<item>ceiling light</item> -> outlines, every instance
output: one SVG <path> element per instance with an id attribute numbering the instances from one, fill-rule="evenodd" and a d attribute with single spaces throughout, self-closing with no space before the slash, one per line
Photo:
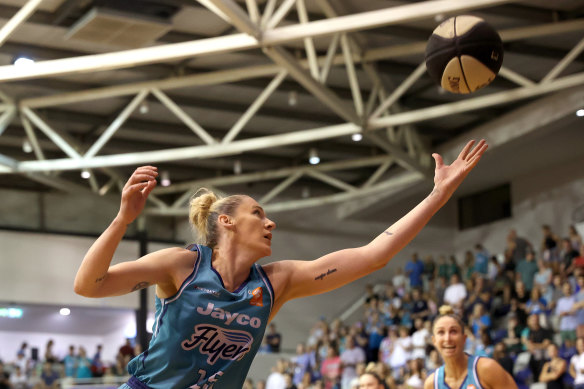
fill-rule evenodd
<path id="1" fill-rule="evenodd" d="M 139 112 L 142 114 L 147 114 L 149 111 L 149 106 L 147 102 L 142 102 L 139 107 Z"/>
<path id="2" fill-rule="evenodd" d="M 69 308 L 61 308 L 59 312 L 61 314 L 59 315 L 65 316 L 69 316 L 71 312 Z"/>
<path id="3" fill-rule="evenodd" d="M 441 22 L 445 19 L 445 15 L 441 13 L 440 14 L 436 14 L 434 17 L 434 20 L 437 22 Z"/>
<path id="4" fill-rule="evenodd" d="M 298 96 L 296 91 L 290 91 L 288 97 L 288 104 L 291 106 L 296 106 Z"/>
<path id="5" fill-rule="evenodd" d="M 363 137 L 361 133 L 354 133 L 356 134 L 352 134 L 351 139 L 356 142 L 357 142 L 361 141 Z"/>
<path id="6" fill-rule="evenodd" d="M 168 171 L 162 171 L 161 174 L 161 178 L 160 182 L 163 187 L 167 187 L 171 185 L 171 183 L 170 176 Z"/>
<path id="7" fill-rule="evenodd" d="M 317 150 L 316 148 L 311 148 L 309 151 L 309 163 L 313 165 L 319 164 L 320 163 L 320 159 L 318 155 Z"/>
<path id="8" fill-rule="evenodd" d="M 234 162 L 233 171 L 235 175 L 238 175 L 242 173 L 242 164 L 240 160 L 235 160 Z"/>
<path id="9" fill-rule="evenodd" d="M 13 64 L 15 66 L 20 66 L 18 67 L 25 66 L 29 66 L 35 62 L 34 60 L 28 57 L 22 56 L 21 56 L 14 59 Z"/>
<path id="10" fill-rule="evenodd" d="M 576 115 L 579 117 L 584 117 L 584 109 L 580 109 L 576 111 Z"/>
<path id="11" fill-rule="evenodd" d="M 26 153 L 31 153 L 33 150 L 32 146 L 29 140 L 25 138 L 23 141 L 22 148 L 22 150 Z"/>
<path id="12" fill-rule="evenodd" d="M 91 172 L 87 169 L 83 169 L 81 173 L 81 177 L 84 179 L 89 179 L 91 176 Z"/>

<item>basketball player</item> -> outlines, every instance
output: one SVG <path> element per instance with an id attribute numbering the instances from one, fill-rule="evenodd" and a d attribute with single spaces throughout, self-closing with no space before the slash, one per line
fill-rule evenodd
<path id="1" fill-rule="evenodd" d="M 464 352 L 466 337 L 462 320 L 456 315 L 450 306 L 441 306 L 440 315 L 434 320 L 432 340 L 445 363 L 429 376 L 424 383 L 424 389 L 447 389 L 451 388 L 484 389 L 518 389 L 513 379 L 495 360 L 485 357 L 472 356 Z"/>
<path id="2" fill-rule="evenodd" d="M 470 141 L 451 165 L 444 165 L 441 155 L 433 154 L 436 164 L 433 191 L 419 205 L 365 246 L 333 252 L 313 261 L 282 261 L 260 266 L 256 263 L 260 258 L 271 255 L 272 232 L 276 226 L 254 199 L 242 194 L 219 199 L 211 192 L 191 200 L 189 220 L 197 230 L 205 245 L 192 245 L 188 248 L 170 248 L 151 253 L 139 259 L 110 266 L 113 255 L 127 228 L 143 210 L 146 199 L 156 184 L 157 168 L 150 166 L 139 167 L 123 188 L 120 210 L 112 223 L 89 249 L 76 275 L 74 287 L 76 293 L 88 297 L 101 297 L 121 295 L 156 284 L 156 313 L 152 339 L 148 349 L 129 363 L 130 380 L 121 387 L 134 389 L 207 388 L 241 388 L 253 358 L 261 343 L 266 326 L 286 301 L 293 299 L 322 293 L 342 286 L 384 267 L 390 259 L 408 244 L 447 201 L 476 164 L 488 147 L 483 139 L 476 146 Z"/>

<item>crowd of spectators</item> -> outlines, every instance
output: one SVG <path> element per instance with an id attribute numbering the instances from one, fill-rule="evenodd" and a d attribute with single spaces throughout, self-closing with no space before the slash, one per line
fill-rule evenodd
<path id="1" fill-rule="evenodd" d="M 494 358 L 514 377 L 520 388 L 527 388 L 534 383 L 541 383 L 542 387 L 584 389 L 584 243 L 574 227 L 570 227 L 565 237 L 561 239 L 549 226 L 543 225 L 539 244 L 510 231 L 500 255 L 493 255 L 479 243 L 466 252 L 461 262 L 453 255 L 426 255 L 423 259 L 415 253 L 403 268 L 399 268 L 381 285 L 368 285 L 362 317 L 350 325 L 339 320 L 317 320 L 304 343 L 298 344 L 294 358 L 279 360 L 265 381 L 246 381 L 243 389 L 355 389 L 360 375 L 367 371 L 382 377 L 387 389 L 422 389 L 425 378 L 443 363 L 431 340 L 431 323 L 441 305 L 449 304 L 467 322 L 467 340 L 466 349 L 469 353 Z M 115 363 L 104 363 L 101 357 L 101 345 L 90 358 L 84 346 L 70 346 L 67 355 L 55 356 L 53 340 L 49 340 L 42 356 L 30 357 L 27 343 L 23 343 L 13 361 L 0 362 L 0 389 L 56 389 L 63 380 L 98 378 L 105 383 L 121 382 L 127 375 L 126 366 L 130 359 L 142 351 L 128 339 L 120 348 Z M 270 323 L 260 352 L 280 353 L 282 338 L 274 323 Z"/>
<path id="2" fill-rule="evenodd" d="M 415 253 L 402 269 L 397 269 L 383 285 L 367 286 L 363 318 L 350 326 L 336 319 L 330 323 L 320 319 L 313 327 L 306 342 L 297 347 L 296 356 L 287 360 L 281 360 L 267 379 L 266 389 L 355 389 L 360 374 L 371 370 L 384 380 L 387 388 L 422 389 L 425 378 L 443 363 L 431 340 L 431 324 L 441 304 L 451 305 L 467 324 L 467 352 L 496 359 L 514 378 L 521 389 L 537 383 L 543 388 L 584 388 L 584 246 L 581 238 L 574 227 L 570 227 L 565 238 L 558 237 L 549 226 L 543 225 L 539 245 L 534 240 L 519 236 L 515 230 L 510 230 L 500 255 L 493 255 L 481 244 L 466 252 L 461 262 L 455 256 L 427 255 L 422 259 Z M 264 388 L 262 381 L 256 388 Z"/>
<path id="3" fill-rule="evenodd" d="M 67 380 L 79 382 L 87 381 L 94 378 L 98 378 L 100 383 L 113 384 L 112 387 L 117 387 L 119 382 L 123 381 L 128 375 L 126 367 L 131 358 L 141 353 L 140 345 L 133 346 L 129 338 L 119 349 L 114 363 L 107 363 L 102 360 L 102 346 L 98 345 L 92 357 L 89 357 L 84 346 L 69 346 L 68 353 L 63 356 L 58 356 L 54 351 L 54 341 L 50 338 L 46 343 L 43 356 L 39 355 L 37 349 L 29 349 L 28 342 L 23 342 L 13 361 L 0 361 L 0 389 L 54 389 L 62 387 L 61 383 Z"/>

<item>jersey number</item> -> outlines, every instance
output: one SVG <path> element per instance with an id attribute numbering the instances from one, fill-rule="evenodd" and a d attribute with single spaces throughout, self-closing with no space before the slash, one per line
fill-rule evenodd
<path id="1" fill-rule="evenodd" d="M 208 383 L 203 385 L 202 387 L 198 385 L 205 379 L 207 373 L 205 370 L 201 369 L 200 368 L 198 372 L 199 376 L 198 383 L 188 388 L 193 389 L 213 389 L 214 385 L 218 378 L 219 377 L 223 375 L 223 371 L 219 371 L 208 378 Z"/>

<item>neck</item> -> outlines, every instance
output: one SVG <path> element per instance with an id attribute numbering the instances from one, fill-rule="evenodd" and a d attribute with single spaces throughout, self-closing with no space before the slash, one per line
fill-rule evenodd
<path id="1" fill-rule="evenodd" d="M 248 251 L 247 253 L 240 249 L 238 250 L 234 245 L 226 244 L 218 244 L 213 250 L 212 263 L 213 267 L 221 276 L 226 290 L 232 292 L 238 288 L 248 278 L 251 266 L 260 258 L 252 256 Z"/>
<path id="2" fill-rule="evenodd" d="M 445 362 L 445 376 L 458 380 L 463 378 L 469 373 L 467 372 L 468 358 L 465 353 L 460 354 L 460 355 L 449 358 L 444 358 Z"/>

